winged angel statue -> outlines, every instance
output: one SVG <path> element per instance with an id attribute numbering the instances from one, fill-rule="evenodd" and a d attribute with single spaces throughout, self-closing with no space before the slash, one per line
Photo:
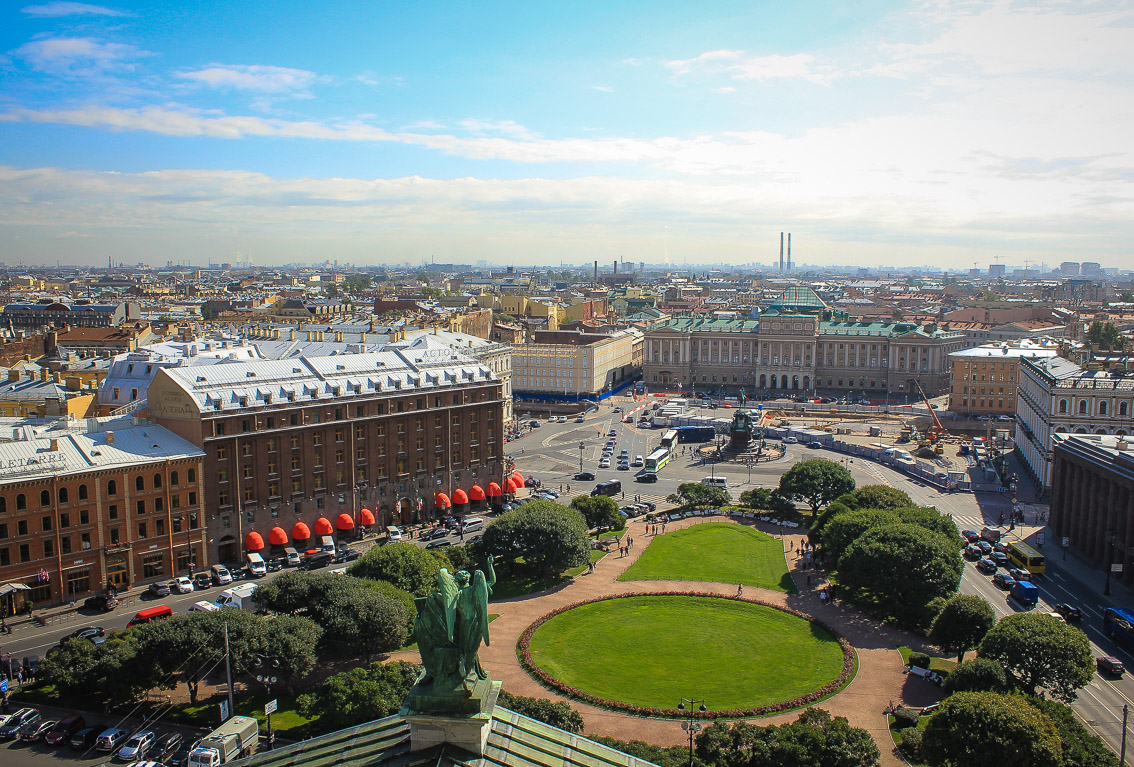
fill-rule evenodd
<path id="1" fill-rule="evenodd" d="M 444 568 L 439 571 L 436 589 L 427 596 L 415 599 L 418 610 L 413 631 L 426 673 L 418 683 L 444 689 L 462 684 L 467 691 L 471 682 L 487 679 L 488 675 L 479 662 L 480 641 L 489 646 L 488 600 L 496 581 L 493 565 L 490 559 L 487 565 L 487 576 L 479 569 L 472 574 L 463 569 L 452 575 Z"/>

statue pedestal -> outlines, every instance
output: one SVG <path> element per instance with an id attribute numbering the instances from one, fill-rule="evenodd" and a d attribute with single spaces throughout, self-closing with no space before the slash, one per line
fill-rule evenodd
<path id="1" fill-rule="evenodd" d="M 410 725 L 411 751 L 426 749 L 439 744 L 450 744 L 458 746 L 478 755 L 482 754 L 490 731 L 491 713 L 501 689 L 501 683 L 488 680 L 477 680 L 469 691 L 459 683 L 453 688 L 434 689 L 436 684 L 424 686 L 419 682 L 411 690 L 403 705 L 401 715 Z"/>

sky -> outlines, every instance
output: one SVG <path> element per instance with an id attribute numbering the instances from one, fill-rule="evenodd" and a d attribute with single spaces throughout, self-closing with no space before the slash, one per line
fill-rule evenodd
<path id="1" fill-rule="evenodd" d="M 18 1 L 0 4 L 0 261 L 6 264 L 207 263 L 249 259 L 259 265 L 330 260 L 359 265 L 426 262 L 550 265 L 602 262 L 770 264 L 778 261 L 780 232 L 792 232 L 793 262 L 818 265 L 925 265 L 952 269 L 1081 261 L 1134 269 L 1134 0 L 730 2 L 435 2 L 248 0 L 102 4 Z"/>

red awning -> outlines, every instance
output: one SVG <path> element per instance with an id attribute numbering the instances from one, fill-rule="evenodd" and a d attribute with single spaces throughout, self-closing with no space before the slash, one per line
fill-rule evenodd
<path id="1" fill-rule="evenodd" d="M 513 478 L 510 478 L 505 481 L 503 489 L 505 493 L 511 493 L 513 494 L 518 490 Z"/>
<path id="2" fill-rule="evenodd" d="M 304 522 L 297 522 L 292 526 L 291 535 L 292 539 L 299 541 L 307 540 L 311 538 L 311 533 L 309 528 Z"/>
<path id="3" fill-rule="evenodd" d="M 360 525 L 374 525 L 376 522 L 374 515 L 368 508 L 362 508 L 360 511 Z"/>
<path id="4" fill-rule="evenodd" d="M 485 491 L 478 485 L 473 485 L 469 492 L 469 497 L 474 501 L 483 501 L 486 497 Z"/>
<path id="5" fill-rule="evenodd" d="M 264 540 L 260 534 L 254 531 L 247 534 L 245 538 L 244 545 L 245 549 L 252 551 L 257 551 L 262 550 L 265 546 Z"/>
<path id="6" fill-rule="evenodd" d="M 492 497 L 497 497 L 502 494 L 502 490 L 499 484 L 491 481 L 487 487 L 487 496 Z"/>
<path id="7" fill-rule="evenodd" d="M 447 508 L 452 505 L 448 495 L 442 492 L 438 492 L 435 497 L 435 505 L 440 508 Z"/>
<path id="8" fill-rule="evenodd" d="M 315 534 L 320 536 L 329 535 L 333 533 L 332 525 L 328 519 L 324 517 L 319 517 L 315 522 L 314 526 Z"/>
<path id="9" fill-rule="evenodd" d="M 277 526 L 272 528 L 269 532 L 269 544 L 281 546 L 288 544 L 288 537 L 285 531 L 281 528 Z"/>
<path id="10" fill-rule="evenodd" d="M 455 504 L 468 504 L 469 500 L 469 496 L 462 489 L 458 489 L 453 492 L 452 501 Z"/>
<path id="11" fill-rule="evenodd" d="M 355 528 L 355 523 L 349 514 L 341 513 L 336 520 L 336 526 L 338 530 L 343 531 L 351 530 Z"/>
<path id="12" fill-rule="evenodd" d="M 524 487 L 525 485 L 525 479 L 521 473 L 516 470 L 511 477 L 515 484 L 517 488 Z"/>

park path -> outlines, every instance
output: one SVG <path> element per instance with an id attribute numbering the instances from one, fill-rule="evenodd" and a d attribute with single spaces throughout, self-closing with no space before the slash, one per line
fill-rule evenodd
<path id="1" fill-rule="evenodd" d="M 539 684 L 521 668 L 516 649 L 520 633 L 539 617 L 564 605 L 627 592 L 658 592 L 687 590 L 735 596 L 738 585 L 687 581 L 617 581 L 655 537 L 646 535 L 644 522 L 630 522 L 627 534 L 635 543 L 628 556 L 622 557 L 615 551 L 598 562 L 594 573 L 585 573 L 555 589 L 506 601 L 491 603 L 490 610 L 499 616 L 491 623 L 491 646 L 482 647 L 480 654 L 484 667 L 513 694 L 565 701 L 583 715 L 586 735 L 604 735 L 626 740 L 641 740 L 658 745 L 686 745 L 689 739 L 678 721 L 646 718 L 595 707 L 565 697 Z M 889 704 L 908 698 L 911 705 L 924 705 L 936 699 L 926 682 L 906 676 L 897 645 L 919 644 L 906 633 L 880 625 L 848 606 L 820 603 L 818 575 L 810 588 L 808 574 L 795 552 L 803 537 L 788 535 L 783 537 L 789 567 L 800 593 L 790 594 L 744 586 L 744 596 L 793 609 L 822 620 L 848 638 L 858 654 L 859 668 L 854 680 L 838 694 L 818 704 L 835 716 L 845 716 L 852 725 L 868 730 L 877 743 L 884 767 L 897 767 L 905 763 L 895 752 L 884 711 Z M 796 720 L 798 711 L 750 720 L 759 725 L 781 724 Z M 726 518 L 690 518 L 667 524 L 667 533 L 699 523 Z M 399 653 L 391 658 L 418 661 L 417 653 Z M 695 680 L 691 680 L 691 693 L 695 693 Z"/>

